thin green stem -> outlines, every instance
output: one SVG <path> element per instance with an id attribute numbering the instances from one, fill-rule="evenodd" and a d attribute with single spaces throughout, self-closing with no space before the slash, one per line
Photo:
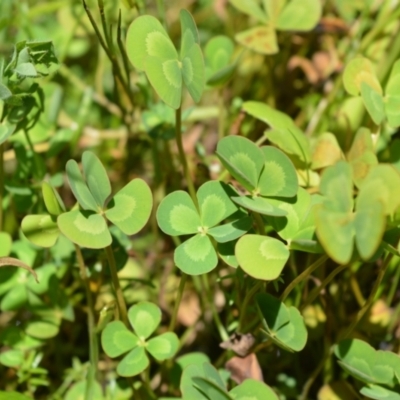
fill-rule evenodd
<path id="1" fill-rule="evenodd" d="M 169 327 L 169 331 L 174 331 L 178 313 L 184 290 L 185 285 L 187 278 L 187 274 L 183 273 L 179 284 L 177 297 L 176 298 L 174 308 Z"/>
<path id="2" fill-rule="evenodd" d="M 128 85 L 124 79 L 118 62 L 115 56 L 107 45 L 103 38 L 99 29 L 85 1 L 86 0 L 82 0 L 85 11 L 98 38 L 100 44 L 112 64 L 113 70 L 120 81 L 121 85 L 127 96 L 133 108 L 134 106 L 134 102 L 132 94 Z"/>
<path id="3" fill-rule="evenodd" d="M 116 264 L 114 254 L 111 245 L 105 248 L 105 251 L 109 265 L 111 274 L 112 282 L 114 289 L 118 306 L 119 314 L 120 319 L 128 326 L 127 310 L 125 301 L 121 287 L 120 288 L 119 277 L 118 279 Z"/>
<path id="4" fill-rule="evenodd" d="M 34 147 L 28 132 L 26 129 L 23 129 L 24 134 L 26 139 L 28 143 L 29 149 L 31 150 L 34 164 L 35 168 L 34 169 L 33 174 L 37 179 L 39 176 L 40 170 L 40 166 L 37 154 L 34 149 Z"/>
<path id="5" fill-rule="evenodd" d="M 397 262 L 395 276 L 394 276 L 386 301 L 388 306 L 390 306 L 391 305 L 399 285 L 400 275 L 400 266 Z"/>
<path id="6" fill-rule="evenodd" d="M 279 299 L 283 302 L 294 288 L 302 281 L 305 279 L 328 259 L 328 255 L 324 255 L 319 258 L 312 264 L 308 267 L 289 284 Z"/>
<path id="7" fill-rule="evenodd" d="M 103 0 L 99 0 L 97 1 L 100 14 L 102 27 L 104 35 L 107 45 L 109 49 L 112 49 L 112 44 L 109 33 L 107 28 L 107 24 L 104 9 L 104 4 Z"/>
<path id="8" fill-rule="evenodd" d="M 229 336 L 219 317 L 219 315 L 217 311 L 213 300 L 211 297 L 210 289 L 208 281 L 208 277 L 205 273 L 201 276 L 202 278 L 202 282 L 205 290 L 207 301 L 208 302 L 211 309 L 214 322 L 215 323 L 221 339 L 222 341 L 226 341 L 229 340 Z"/>
<path id="9" fill-rule="evenodd" d="M 353 292 L 355 298 L 359 306 L 362 307 L 365 303 L 365 299 L 361 291 L 360 287 L 353 271 L 352 270 L 350 277 L 350 286 Z"/>
<path id="10" fill-rule="evenodd" d="M 4 171 L 4 143 L 3 143 L 1 144 L 0 145 L 0 233 L 3 229 L 3 196 L 4 180 L 5 176 Z"/>
<path id="11" fill-rule="evenodd" d="M 365 302 L 362 308 L 358 312 L 356 317 L 348 328 L 343 335 L 343 339 L 349 337 L 350 335 L 373 303 L 376 294 L 384 276 L 388 266 L 394 254 L 388 253 L 379 270 L 378 276 L 373 287 L 371 292 L 368 298 Z"/>
<path id="12" fill-rule="evenodd" d="M 218 125 L 218 135 L 219 139 L 222 139 L 225 135 L 225 110 L 224 103 L 223 88 L 218 89 L 218 106 L 219 110 Z"/>
<path id="13" fill-rule="evenodd" d="M 181 127 L 181 106 L 176 111 L 176 122 L 175 126 L 176 132 L 176 140 L 178 148 L 179 156 L 181 164 L 183 168 L 184 174 L 188 187 L 189 193 L 196 207 L 198 207 L 198 203 L 194 186 L 189 170 L 188 165 L 184 151 L 183 146 Z"/>
<path id="14" fill-rule="evenodd" d="M 265 233 L 265 225 L 260 214 L 255 212 L 252 212 L 252 214 L 256 223 L 257 228 L 258 232 L 260 235 L 264 235 Z"/>
<path id="15" fill-rule="evenodd" d="M 241 306 L 239 323 L 238 326 L 238 332 L 242 332 L 244 325 L 245 318 L 247 314 L 246 315 L 246 310 L 248 305 L 250 301 L 258 290 L 263 287 L 263 282 L 261 281 L 256 282 L 253 287 L 247 292 L 245 297 Z"/>
<path id="16" fill-rule="evenodd" d="M 89 279 L 86 272 L 86 268 L 81 250 L 75 243 L 75 249 L 80 271 L 80 275 L 85 288 L 87 304 L 87 315 L 89 339 L 89 353 L 90 365 L 88 373 L 87 383 L 85 397 L 86 400 L 95 400 L 94 395 L 94 382 L 96 381 L 97 369 L 99 357 L 98 348 L 98 341 L 95 324 L 95 317 L 94 304 L 90 288 Z"/>
<path id="17" fill-rule="evenodd" d="M 335 276 L 348 267 L 347 263 L 346 265 L 341 265 L 336 268 L 322 281 L 320 285 L 314 288 L 310 293 L 308 297 L 304 303 L 301 307 L 301 311 L 302 310 L 312 303 L 318 296 L 323 289 L 330 283 Z"/>
<path id="18" fill-rule="evenodd" d="M 119 10 L 118 18 L 117 33 L 117 43 L 122 57 L 123 63 L 124 68 L 127 80 L 127 84 L 130 89 L 131 84 L 130 77 L 129 63 L 124 44 L 123 45 L 121 30 L 121 10 Z"/>

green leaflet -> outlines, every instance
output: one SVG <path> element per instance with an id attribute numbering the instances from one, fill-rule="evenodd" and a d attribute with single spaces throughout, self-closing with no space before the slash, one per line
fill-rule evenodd
<path id="1" fill-rule="evenodd" d="M 248 234 L 241 237 L 238 241 L 235 248 L 235 254 L 239 264 L 244 271 L 251 276 L 257 279 L 268 280 L 273 280 L 279 277 L 280 274 L 289 257 L 289 251 L 283 243 L 276 239 L 265 236 L 250 234 Z"/>
<path id="2" fill-rule="evenodd" d="M 204 62 L 202 53 L 199 44 L 197 29 L 193 18 L 187 10 L 181 10 L 180 14 L 182 39 L 181 44 L 181 50 L 179 55 L 168 35 L 158 20 L 151 16 L 141 16 L 135 19 L 128 29 L 126 43 L 128 58 L 137 69 L 144 70 L 152 86 L 163 101 L 172 108 L 177 109 L 181 106 L 182 89 L 183 83 L 196 103 L 200 100 L 205 84 Z"/>

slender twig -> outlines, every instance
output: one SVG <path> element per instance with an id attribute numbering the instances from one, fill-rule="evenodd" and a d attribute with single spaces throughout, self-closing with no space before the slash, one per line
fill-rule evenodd
<path id="1" fill-rule="evenodd" d="M 128 326 L 127 310 L 125 301 L 117 273 L 117 269 L 114 254 L 111 245 L 105 248 L 105 251 L 109 265 L 112 281 L 118 306 L 119 314 L 120 319 Z"/>
<path id="2" fill-rule="evenodd" d="M 175 300 L 175 303 L 174 308 L 169 327 L 169 331 L 174 331 L 178 313 L 184 290 L 185 285 L 187 278 L 187 274 L 183 273 L 180 281 L 177 296 Z"/>
<path id="3" fill-rule="evenodd" d="M 128 87 L 130 88 L 131 84 L 130 76 L 129 63 L 125 48 L 122 41 L 121 26 L 121 10 L 119 10 L 118 18 L 117 33 L 117 42 L 122 58 L 126 76 L 127 80 Z"/>
<path id="4" fill-rule="evenodd" d="M 215 306 L 213 299 L 211 295 L 208 279 L 208 275 L 204 274 L 200 277 L 202 277 L 202 281 L 205 291 L 206 296 L 204 296 L 207 300 L 211 309 L 212 314 L 214 322 L 215 323 L 221 339 L 222 341 L 226 341 L 229 340 L 229 336 L 226 330 L 221 321 L 218 313 Z"/>
<path id="5" fill-rule="evenodd" d="M 248 305 L 250 301 L 260 288 L 262 288 L 264 283 L 262 281 L 258 281 L 246 294 L 242 304 L 240 308 L 240 315 L 238 327 L 238 332 L 242 332 L 244 325 L 245 318 L 247 314 L 246 315 L 246 310 Z"/>
<path id="6" fill-rule="evenodd" d="M 99 29 L 85 1 L 86 0 L 82 0 L 84 8 L 98 39 L 101 46 L 107 55 L 107 56 L 112 64 L 114 71 L 121 83 L 122 87 L 130 101 L 131 105 L 134 106 L 134 103 L 131 91 L 124 79 L 119 65 L 115 56 L 111 51 L 111 49 L 107 47 L 107 45 L 103 38 Z"/>
<path id="7" fill-rule="evenodd" d="M 345 332 L 343 338 L 349 337 L 352 332 L 358 324 L 373 303 L 376 294 L 384 276 L 388 266 L 394 254 L 388 253 L 379 270 L 378 276 L 375 281 L 375 283 L 368 298 L 362 308 L 358 312 L 356 317 Z"/>
<path id="8" fill-rule="evenodd" d="M 323 255 L 307 268 L 299 275 L 288 285 L 283 293 L 280 298 L 281 302 L 282 300 L 283 302 L 290 293 L 299 283 L 305 279 L 315 270 L 320 266 L 328 259 L 328 255 Z"/>
<path id="9" fill-rule="evenodd" d="M 101 19 L 101 22 L 105 39 L 106 42 L 109 49 L 111 50 L 112 48 L 112 43 L 107 27 L 106 16 L 105 18 L 104 4 L 103 0 L 97 0 L 99 10 Z"/>
<path id="10" fill-rule="evenodd" d="M 94 304 L 90 288 L 89 279 L 87 275 L 83 256 L 80 248 L 75 243 L 75 250 L 80 271 L 80 275 L 83 282 L 86 294 L 87 306 L 87 315 L 89 339 L 89 353 L 90 365 L 88 374 L 85 398 L 87 400 L 95 400 L 94 395 L 94 383 L 96 380 L 98 361 L 99 357 L 98 350 L 98 341 L 95 324 L 95 317 Z"/>
<path id="11" fill-rule="evenodd" d="M 315 300 L 323 289 L 331 282 L 333 278 L 343 270 L 347 268 L 348 266 L 346 263 L 345 265 L 341 265 L 334 269 L 321 283 L 321 284 L 314 288 L 310 293 L 308 297 L 304 303 L 301 307 L 301 311 L 305 308 Z"/>
<path id="12" fill-rule="evenodd" d="M 176 123 L 175 128 L 176 132 L 176 141 L 178 148 L 179 155 L 180 161 L 182 165 L 186 182 L 188 186 L 189 193 L 196 207 L 198 207 L 198 203 L 193 182 L 189 170 L 188 165 L 184 151 L 183 147 L 181 127 L 181 106 L 176 111 Z"/>

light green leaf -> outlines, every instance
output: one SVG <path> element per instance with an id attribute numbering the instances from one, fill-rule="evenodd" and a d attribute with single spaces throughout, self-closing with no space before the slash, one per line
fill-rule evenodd
<path id="1" fill-rule="evenodd" d="M 400 126 L 400 96 L 388 95 L 385 98 L 385 104 L 384 102 L 386 116 L 388 120 L 389 125 L 393 127 L 397 127 Z"/>
<path id="2" fill-rule="evenodd" d="M 269 140 L 288 154 L 295 155 L 302 161 L 306 163 L 309 163 L 311 159 L 311 152 L 309 143 L 306 137 L 301 130 L 297 127 L 292 119 L 284 113 L 274 109 L 266 104 L 254 101 L 248 101 L 243 104 L 243 111 L 264 122 L 272 128 L 272 131 L 266 131 L 265 134 Z"/>
<path id="3" fill-rule="evenodd" d="M 396 96 L 400 95 L 399 94 L 400 82 L 400 60 L 397 60 L 393 65 L 390 75 L 385 88 L 385 95 Z"/>
<path id="4" fill-rule="evenodd" d="M 235 248 L 235 254 L 242 269 L 248 274 L 256 279 L 271 280 L 278 278 L 289 257 L 289 251 L 283 243 L 276 239 L 259 235 L 249 234 L 241 237 L 238 241 Z"/>
<path id="5" fill-rule="evenodd" d="M 181 104 L 182 88 L 182 75 L 183 63 L 181 67 L 178 59 L 163 59 L 157 56 L 147 56 L 145 63 L 145 70 L 148 78 L 151 84 L 161 99 L 169 106 L 175 109 L 179 108 Z M 186 73 L 189 78 L 190 66 L 191 68 L 190 61 L 186 61 Z"/>
<path id="6" fill-rule="evenodd" d="M 398 392 L 390 390 L 381 386 L 376 385 L 372 384 L 367 385 L 369 386 L 365 386 L 360 389 L 360 393 L 364 396 L 371 399 L 382 400 L 400 400 L 400 395 Z"/>
<path id="7" fill-rule="evenodd" d="M 257 186 L 260 174 L 264 166 L 264 156 L 261 150 L 251 141 L 243 137 L 235 136 L 229 136 L 219 140 L 217 147 L 217 154 L 223 164 L 235 179 L 239 181 L 246 189 L 250 191 L 254 190 Z"/>
<path id="8" fill-rule="evenodd" d="M 141 16 L 135 19 L 130 26 L 127 33 L 126 45 L 126 49 L 129 60 L 130 60 L 136 69 L 145 70 L 146 60 L 147 56 L 154 56 L 159 57 L 163 60 L 178 60 L 178 54 L 168 35 L 162 25 L 155 17 L 145 15 L 147 16 Z"/>
<path id="9" fill-rule="evenodd" d="M 183 9 L 180 12 L 181 34 L 181 42 L 180 57 L 182 61 L 188 54 L 191 51 L 194 44 L 200 44 L 199 39 L 197 28 L 194 20 L 191 14 L 187 10 Z"/>
<path id="10" fill-rule="evenodd" d="M 6 392 L 0 391 L 0 400 L 32 400 L 32 398 L 16 392 L 12 392 L 8 391 Z"/>
<path id="11" fill-rule="evenodd" d="M 321 206 L 316 209 L 316 230 L 317 236 L 323 247 L 329 256 L 335 261 L 341 264 L 345 264 L 349 262 L 353 251 L 353 238 L 355 233 L 353 225 L 353 220 L 352 213 L 339 212 L 326 210 Z"/>
<path id="12" fill-rule="evenodd" d="M 372 166 L 377 165 L 378 161 L 376 156 L 374 152 L 374 148 L 371 135 L 371 131 L 366 128 L 362 127 L 357 130 L 352 145 L 347 155 L 347 159 L 351 164 L 353 178 L 355 185 L 359 188 L 370 170 Z"/>
<path id="13" fill-rule="evenodd" d="M 196 235 L 180 245 L 175 249 L 174 258 L 175 264 L 184 272 L 190 275 L 198 275 L 210 272 L 212 270 L 217 266 L 218 260 L 216 253 L 208 236 L 201 234 Z"/>
<path id="14" fill-rule="evenodd" d="M 263 196 L 273 197 L 271 196 L 280 197 L 293 197 L 296 195 L 298 188 L 298 182 L 295 168 L 289 158 L 281 151 L 271 146 L 263 146 L 261 149 L 264 155 L 265 160 L 264 167 L 260 176 L 258 184 L 259 193 Z"/>
<path id="15" fill-rule="evenodd" d="M 146 348 L 153 357 L 159 361 L 162 361 L 170 358 L 174 356 L 177 351 L 179 347 L 179 340 L 176 334 L 172 332 L 166 332 L 156 337 L 151 339 L 147 342 L 147 346 Z"/>
<path id="16" fill-rule="evenodd" d="M 199 45 L 195 43 L 190 50 L 185 55 L 181 60 L 181 71 L 184 83 L 187 89 L 193 100 L 197 103 L 200 101 L 204 89 L 205 83 L 205 71 L 203 55 Z"/>
<path id="17" fill-rule="evenodd" d="M 102 332 L 101 337 L 102 348 L 109 357 L 114 358 L 119 356 L 136 347 L 138 342 L 138 337 L 128 330 L 124 324 L 120 321 L 115 321 L 108 323 Z"/>
<path id="18" fill-rule="evenodd" d="M 14 349 L 10 349 L 10 350 L 3 351 L 0 355 L 0 363 L 8 367 L 20 367 L 24 360 L 24 355 L 23 351 Z"/>
<path id="19" fill-rule="evenodd" d="M 317 24 L 321 18 L 322 6 L 320 0 L 290 0 L 280 13 L 275 27 L 280 30 L 308 31 L 313 29 Z"/>
<path id="20" fill-rule="evenodd" d="M 81 206 L 85 210 L 91 210 L 97 212 L 99 208 L 85 181 L 84 180 L 78 165 L 75 160 L 69 160 L 66 165 L 66 171 L 69 183 L 72 191 L 75 197 Z"/>
<path id="21" fill-rule="evenodd" d="M 161 311 L 159 307 L 152 303 L 144 301 L 138 303 L 131 307 L 128 312 L 128 316 L 130 323 L 141 340 L 147 339 L 157 328 L 161 321 Z"/>
<path id="22" fill-rule="evenodd" d="M 27 63 L 21 63 L 15 67 L 14 72 L 15 72 L 23 77 L 38 77 L 39 75 L 35 67 L 35 65 L 29 62 L 25 62 Z"/>
<path id="23" fill-rule="evenodd" d="M 234 388 L 229 392 L 233 399 L 240 400 L 257 400 L 261 399 L 266 400 L 280 400 L 276 394 L 269 386 L 262 382 L 252 379 L 246 379 L 239 385 Z"/>
<path id="24" fill-rule="evenodd" d="M 209 40 L 205 47 L 204 54 L 205 52 L 206 78 L 207 84 L 213 86 L 223 86 L 231 77 L 235 68 L 235 65 L 230 63 L 234 50 L 234 44 L 230 38 L 226 36 L 221 35 L 213 37 Z"/>
<path id="25" fill-rule="evenodd" d="M 275 206 L 284 210 L 288 213 L 286 217 L 273 217 L 269 218 L 271 224 L 281 237 L 286 240 L 292 240 L 300 230 L 310 210 L 311 204 L 311 196 L 305 189 L 299 188 L 296 198 L 289 202 L 283 202 L 279 200 L 270 200 Z"/>
<path id="26" fill-rule="evenodd" d="M 98 158 L 93 152 L 89 151 L 85 151 L 82 156 L 82 161 L 83 169 L 86 181 L 90 191 L 96 201 L 96 202 L 102 209 L 107 199 L 111 194 L 111 187 L 106 170 L 101 162 Z"/>
<path id="27" fill-rule="evenodd" d="M 120 376 L 127 377 L 134 376 L 139 374 L 147 368 L 149 364 L 149 360 L 147 356 L 143 347 L 136 347 L 126 355 L 118 365 L 117 368 L 117 372 Z"/>
<path id="28" fill-rule="evenodd" d="M 275 54 L 279 51 L 277 40 L 276 33 L 272 26 L 268 25 L 269 26 L 258 26 L 245 31 L 240 32 L 235 35 L 235 40 L 242 45 L 258 53 L 268 55 Z"/>
<path id="29" fill-rule="evenodd" d="M 123 232 L 128 235 L 133 235 L 140 231 L 148 221 L 153 207 L 153 200 L 151 191 L 147 183 L 143 180 L 139 178 L 136 178 L 123 187 L 110 201 L 107 205 L 107 210 L 104 215 Z"/>
<path id="30" fill-rule="evenodd" d="M 206 395 L 208 399 L 219 400 L 234 400 L 226 391 L 226 389 L 222 388 L 212 381 L 207 378 L 203 377 L 193 377 L 192 379 L 194 387 L 198 389 L 201 393 Z"/>
<path id="31" fill-rule="evenodd" d="M 287 211 L 281 208 L 279 208 L 274 205 L 267 199 L 260 197 L 241 196 L 239 197 L 232 197 L 232 199 L 235 203 L 244 208 L 264 215 L 279 216 L 287 216 Z"/>
<path id="32" fill-rule="evenodd" d="M 7 121 L 4 121 L 0 123 L 0 145 L 6 141 L 14 132 L 15 131 L 16 125 L 12 124 Z M 1 86 L 1 82 L 0 84 Z"/>
<path id="33" fill-rule="evenodd" d="M 112 241 L 107 225 L 103 216 L 86 211 L 75 210 L 60 215 L 57 219 L 57 223 L 60 230 L 68 239 L 82 247 L 98 249 L 104 248 L 110 245 Z"/>
<path id="34" fill-rule="evenodd" d="M 244 216 L 244 217 L 226 224 L 209 229 L 207 233 L 213 237 L 218 243 L 225 243 L 237 239 L 249 231 L 253 224 L 252 218 L 248 216 Z"/>
<path id="35" fill-rule="evenodd" d="M 343 75 L 343 80 L 344 86 L 347 92 L 352 95 L 357 96 L 361 91 L 361 87 L 362 81 L 366 83 L 374 90 L 379 94 L 382 95 L 382 89 L 380 84 L 376 76 L 374 68 L 371 62 L 367 58 L 361 57 L 356 57 L 349 62 L 346 66 Z"/>
<path id="36" fill-rule="evenodd" d="M 200 217 L 196 208 L 188 193 L 183 191 L 176 191 L 166 196 L 161 202 L 158 208 L 156 216 L 159 227 L 165 233 L 172 236 L 176 236 L 188 234 L 193 234 L 198 232 L 201 225 Z"/>
<path id="37" fill-rule="evenodd" d="M 38 246 L 47 248 L 54 246 L 59 236 L 59 230 L 57 224 L 50 215 L 45 214 L 43 215 L 29 215 L 24 217 L 22 221 L 21 226 L 22 231 L 28 240 Z"/>
<path id="38" fill-rule="evenodd" d="M 203 227 L 211 228 L 237 211 L 238 208 L 229 197 L 237 195 L 237 194 L 231 187 L 224 183 L 219 181 L 208 181 L 199 188 L 197 192 L 197 196 L 200 208 L 201 222 Z"/>
<path id="39" fill-rule="evenodd" d="M 246 14 L 250 16 L 263 23 L 267 23 L 267 16 L 260 6 L 259 7 L 259 3 L 255 0 L 229 0 L 230 3 L 236 8 Z"/>
<path id="40" fill-rule="evenodd" d="M 298 310 L 294 306 L 286 307 L 286 305 L 274 297 L 266 293 L 260 293 L 256 295 L 256 299 L 260 314 L 263 319 L 263 323 L 266 328 L 265 334 L 279 346 L 288 351 L 299 351 L 303 349 L 307 341 L 307 330 L 303 318 Z"/>
<path id="41" fill-rule="evenodd" d="M 81 381 L 74 384 L 69 388 L 65 395 L 64 400 L 86 400 L 86 391 L 87 383 L 88 379 Z M 92 386 L 93 390 L 93 399 L 99 400 L 103 400 L 104 398 L 102 393 L 102 389 L 100 385 L 97 381 L 94 381 Z"/>
<path id="42" fill-rule="evenodd" d="M 66 211 L 65 206 L 61 198 L 58 193 L 52 185 L 47 182 L 42 182 L 42 190 L 43 198 L 47 210 L 51 215 L 56 216 L 60 215 L 61 213 Z"/>
<path id="43" fill-rule="evenodd" d="M 19 280 L 17 282 L 18 286 L 14 287 L 6 293 L 4 297 L 2 298 L 0 307 L 2 311 L 11 311 L 15 310 L 19 308 L 26 303 L 28 299 L 27 295 L 27 291 L 25 285 L 21 285 Z M 19 275 L 19 278 L 26 279 L 26 275 Z"/>
<path id="44" fill-rule="evenodd" d="M 383 99 L 382 95 L 377 92 L 369 86 L 369 84 L 365 82 L 361 82 L 361 96 L 363 100 L 365 106 L 369 114 L 376 125 L 379 125 L 383 120 L 385 116 L 385 112 Z"/>
<path id="45" fill-rule="evenodd" d="M 58 334 L 59 330 L 59 326 L 53 323 L 45 321 L 38 321 L 30 320 L 27 324 L 25 328 L 25 332 L 29 335 L 35 338 L 40 339 L 48 339 L 54 337 Z"/>
<path id="46" fill-rule="evenodd" d="M 6 232 L 0 232 L 0 257 L 5 257 L 9 256 L 11 249 L 12 243 L 12 239 L 10 235 Z"/>

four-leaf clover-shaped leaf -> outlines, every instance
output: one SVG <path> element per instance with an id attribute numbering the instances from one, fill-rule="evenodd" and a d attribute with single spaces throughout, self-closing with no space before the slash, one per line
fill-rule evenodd
<path id="1" fill-rule="evenodd" d="M 236 194 L 234 190 L 224 183 L 217 181 L 209 181 L 202 185 L 197 192 L 199 207 L 198 211 L 188 193 L 183 191 L 176 191 L 166 196 L 161 203 L 157 211 L 157 221 L 162 231 L 171 236 L 190 235 L 196 235 L 180 245 L 175 249 L 174 258 L 176 265 L 184 272 L 191 275 L 197 275 L 209 272 L 216 267 L 218 261 L 217 254 L 209 237 L 213 237 L 216 241 L 222 243 L 235 240 L 249 230 L 252 223 L 251 218 L 241 213 L 239 218 L 221 226 L 216 226 L 222 221 L 237 212 L 239 208 L 229 199 Z"/>
<path id="2" fill-rule="evenodd" d="M 83 247 L 99 249 L 109 246 L 113 241 L 107 225 L 106 218 L 127 235 L 132 235 L 138 232 L 146 223 L 150 215 L 152 207 L 152 194 L 146 182 L 138 178 L 131 181 L 115 194 L 111 200 L 107 201 L 111 193 L 111 186 L 105 168 L 97 157 L 91 151 L 84 151 L 82 158 L 84 176 L 83 177 L 76 161 L 68 160 L 66 168 L 67 176 L 72 190 L 81 208 L 59 215 L 57 221 L 60 231 L 73 242 Z"/>
<path id="3" fill-rule="evenodd" d="M 134 67 L 145 72 L 152 86 L 163 101 L 172 108 L 177 109 L 181 106 L 182 89 L 183 83 L 196 103 L 200 100 L 204 87 L 204 62 L 202 52 L 199 45 L 199 39 L 196 25 L 190 13 L 186 10 L 181 10 L 180 14 L 181 28 L 181 37 L 182 35 L 180 55 L 177 51 L 162 25 L 156 18 L 147 15 L 136 18 L 130 26 L 127 33 L 126 46 L 127 54 Z"/>
<path id="4" fill-rule="evenodd" d="M 167 332 L 150 339 L 148 338 L 155 332 L 161 321 L 161 309 L 152 303 L 143 301 L 131 307 L 128 311 L 128 319 L 135 333 L 131 332 L 121 321 L 114 321 L 108 324 L 102 333 L 101 340 L 103 349 L 108 356 L 112 358 L 118 357 L 128 352 L 125 356 L 119 363 L 117 367 L 117 373 L 121 376 L 127 377 L 137 375 L 147 368 L 149 364 L 147 353 L 148 351 L 157 361 L 162 361 L 174 356 L 179 346 L 179 340 L 175 333 L 171 332 Z"/>

